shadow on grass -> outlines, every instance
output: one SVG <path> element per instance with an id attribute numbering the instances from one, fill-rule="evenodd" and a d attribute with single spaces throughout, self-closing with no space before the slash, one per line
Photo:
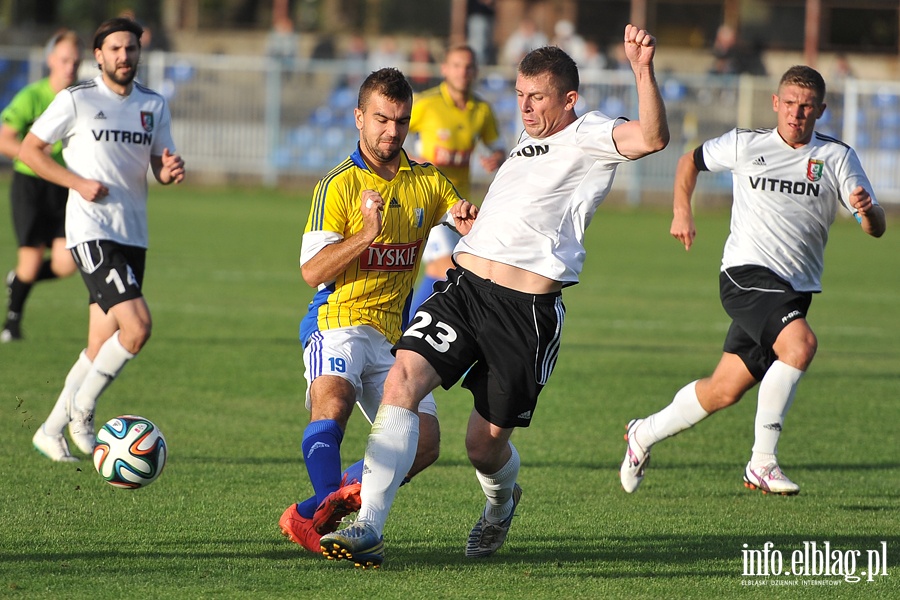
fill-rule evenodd
<path id="1" fill-rule="evenodd" d="M 498 553 L 486 558 L 473 559 L 463 556 L 463 539 L 458 543 L 441 543 L 429 538 L 413 541 L 400 537 L 386 540 L 386 564 L 402 568 L 437 565 L 444 569 L 526 564 L 535 569 L 561 568 L 570 576 L 573 569 L 602 576 L 647 577 L 698 576 L 741 576 L 742 553 L 745 549 L 761 550 L 768 542 L 788 560 L 791 554 L 814 541 L 819 552 L 827 548 L 832 552 L 861 551 L 861 561 L 865 560 L 867 551 L 880 551 L 882 542 L 886 542 L 889 555 L 900 542 L 898 535 L 876 536 L 835 535 L 826 539 L 799 534 L 749 535 L 648 535 L 622 536 L 587 533 L 564 536 L 515 536 L 514 529 L 510 538 Z M 0 562 L 46 564 L 53 570 L 70 561 L 110 559 L 138 559 L 147 571 L 155 570 L 154 561 L 163 569 L 174 559 L 213 560 L 260 558 L 267 560 L 302 560 L 309 563 L 332 563 L 353 567 L 348 561 L 328 561 L 285 540 L 283 546 L 276 538 L 268 536 L 260 539 L 212 539 L 157 543 L 152 553 L 127 548 L 68 552 L 0 552 Z M 248 547 L 268 548 L 260 552 L 248 553 Z M 277 549 L 272 548 L 273 541 L 279 545 Z"/>

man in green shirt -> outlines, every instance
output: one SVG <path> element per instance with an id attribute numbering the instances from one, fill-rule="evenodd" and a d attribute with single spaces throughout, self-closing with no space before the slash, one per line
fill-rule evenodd
<path id="1" fill-rule="evenodd" d="M 52 38 L 48 46 L 47 64 L 49 68 L 49 76 L 24 87 L 0 114 L 0 153 L 12 159 L 14 172 L 10 191 L 13 223 L 19 246 L 17 267 L 7 275 L 8 303 L 5 323 L 0 334 L 0 342 L 4 343 L 22 339 L 21 322 L 25 302 L 32 286 L 37 282 L 71 275 L 77 269 L 74 260 L 65 246 L 65 209 L 68 190 L 39 178 L 32 170 L 17 158 L 21 142 L 34 122 L 46 109 L 59 91 L 75 83 L 85 46 L 75 31 L 63 30 Z M 52 157 L 62 165 L 62 143 L 57 143 L 52 149 Z M 49 248 L 49 257 L 45 257 Z"/>

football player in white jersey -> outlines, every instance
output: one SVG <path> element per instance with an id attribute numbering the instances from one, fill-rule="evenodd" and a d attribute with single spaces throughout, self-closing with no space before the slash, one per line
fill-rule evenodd
<path id="1" fill-rule="evenodd" d="M 530 52 L 519 64 L 515 89 L 525 131 L 496 174 L 470 232 L 458 244 L 453 255 L 457 265 L 419 309 L 395 348 L 396 361 L 386 378 L 384 396 L 367 443 L 358 519 L 348 527 L 323 537 L 320 545 L 333 558 L 349 559 L 361 567 L 378 566 L 383 560 L 383 529 L 396 492 L 416 453 L 419 423 L 416 413 L 420 400 L 439 385 L 449 389 L 461 376 L 475 400 L 466 435 L 467 452 L 487 501 L 466 542 L 466 556 L 474 558 L 492 555 L 503 545 L 522 492 L 517 482 L 520 460 L 509 438 L 516 427 L 528 427 L 536 409 L 538 395 L 550 377 L 558 352 L 565 311 L 561 298 L 562 287 L 577 283 L 585 255 L 583 241 L 586 227 L 608 192 L 618 165 L 663 149 L 670 140 L 665 110 L 654 75 L 655 39 L 645 31 L 628 24 L 623 43 L 637 82 L 639 120 L 629 121 L 593 111 L 579 117 L 575 112 L 579 83 L 578 69 L 571 57 L 557 47 L 543 47 Z"/>
<path id="2" fill-rule="evenodd" d="M 627 425 L 625 457 L 619 472 L 624 491 L 633 493 L 642 481 L 652 445 L 696 424 L 712 413 L 732 405 L 759 382 L 754 446 L 743 476 L 746 488 L 793 496 L 801 489 L 782 472 L 777 460 L 777 443 L 799 382 L 817 351 L 817 339 L 806 319 L 813 292 L 819 292 L 827 232 L 841 207 L 855 215 L 865 233 L 878 238 L 886 231 L 885 217 L 855 151 L 844 143 L 814 131 L 815 124 L 825 109 L 825 82 L 819 73 L 807 66 L 794 66 L 784 73 L 772 100 L 778 123 L 776 129 L 735 129 L 682 156 L 677 166 L 674 191 L 674 216 L 670 233 L 689 250 L 696 234 L 691 208 L 691 199 L 700 171 L 731 171 L 733 176 L 733 203 L 730 235 L 726 241 L 720 273 L 720 293 L 723 306 L 732 320 L 721 359 L 711 376 L 692 382 L 680 390 L 666 408 L 644 419 L 634 419 Z"/>
<path id="3" fill-rule="evenodd" d="M 161 184 L 180 183 L 185 176 L 184 161 L 175 152 L 170 130 L 170 114 L 164 97 L 134 81 L 140 57 L 142 27 L 128 18 L 115 18 L 102 23 L 94 35 L 93 53 L 101 73 L 95 79 L 69 87 L 58 94 L 21 143 L 20 158 L 41 177 L 69 189 L 66 211 L 66 243 L 77 263 L 90 295 L 88 343 L 67 375 L 63 389 L 47 420 L 37 430 L 32 441 L 38 450 L 54 461 L 74 462 L 63 433 L 66 426 L 73 441 L 82 452 L 90 455 L 94 446 L 94 411 L 98 397 L 148 340 L 151 330 L 151 314 L 141 292 L 147 244 L 147 167 Z M 67 168 L 52 160 L 45 149 L 60 140 L 64 142 L 63 154 Z"/>

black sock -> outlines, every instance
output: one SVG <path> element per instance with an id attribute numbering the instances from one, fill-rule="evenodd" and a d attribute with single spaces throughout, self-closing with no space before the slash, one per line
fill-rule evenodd
<path id="1" fill-rule="evenodd" d="M 9 297 L 8 302 L 8 312 L 7 321 L 20 319 L 25 303 L 33 284 L 24 283 L 15 275 L 8 286 Z"/>
<path id="2" fill-rule="evenodd" d="M 40 268 L 36 278 L 35 283 L 42 281 L 56 279 L 58 276 L 53 270 L 51 266 L 51 260 L 45 259 L 42 264 Z"/>

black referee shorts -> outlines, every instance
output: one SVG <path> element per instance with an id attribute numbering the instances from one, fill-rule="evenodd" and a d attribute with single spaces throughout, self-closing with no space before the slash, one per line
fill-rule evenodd
<path id="1" fill-rule="evenodd" d="M 65 238 L 65 217 L 68 189 L 57 185 L 35 176 L 30 176 L 14 171 L 10 189 L 11 208 L 13 223 L 19 247 L 33 247 L 50 246 L 55 238 Z"/>
<path id="2" fill-rule="evenodd" d="M 410 324 L 394 348 L 414 351 L 424 357 L 441 377 L 443 388 L 448 389 L 465 374 L 463 386 L 472 392 L 477 412 L 492 424 L 504 428 L 529 426 L 535 410 L 538 396 L 551 374 L 557 359 L 565 311 L 560 292 L 534 296 L 502 287 L 458 267 L 448 271 L 448 279 L 436 285 L 436 292 L 419 307 Z"/>

